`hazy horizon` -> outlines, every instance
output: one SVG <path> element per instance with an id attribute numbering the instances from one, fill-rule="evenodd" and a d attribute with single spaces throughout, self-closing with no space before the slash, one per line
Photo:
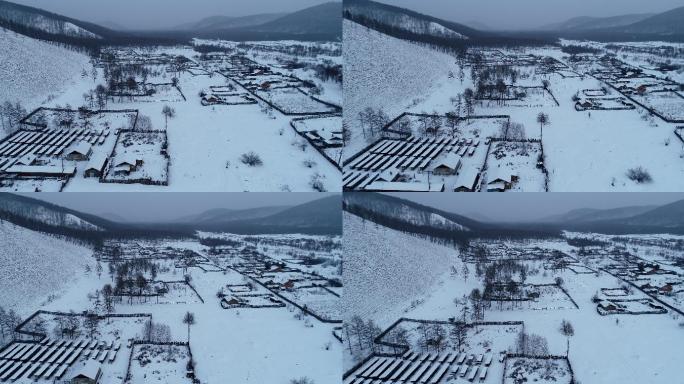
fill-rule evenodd
<path id="1" fill-rule="evenodd" d="M 402 198 L 442 210 L 462 215 L 476 220 L 480 220 L 485 218 L 502 222 L 539 220 L 551 216 L 566 213 L 575 209 L 591 208 L 596 209 L 609 209 L 633 206 L 662 205 L 684 199 L 684 193 L 662 193 L 606 192 L 587 193 L 573 192 L 539 193 L 530 192 L 526 193 L 385 193 L 389 195 Z"/>
<path id="2" fill-rule="evenodd" d="M 113 214 L 120 216 L 130 222 L 165 222 L 215 209 L 225 208 L 234 210 L 276 206 L 295 206 L 319 199 L 340 194 L 334 193 L 305 192 L 299 193 L 265 192 L 258 193 L 250 192 L 224 193 L 200 192 L 196 193 L 188 192 L 169 193 L 165 192 L 116 192 L 112 193 L 104 192 L 89 193 L 85 192 L 74 192 L 70 193 L 21 193 L 20 195 L 41 200 L 85 213 L 96 215 Z"/>
<path id="3" fill-rule="evenodd" d="M 383 3 L 401 7 L 449 21 L 467 24 L 479 23 L 496 30 L 516 30 L 533 29 L 546 25 L 565 21 L 575 17 L 589 16 L 594 17 L 606 17 L 644 13 L 661 13 L 684 5 L 681 0 L 662 0 L 655 2 L 645 2 L 641 0 L 615 0 L 601 1 L 579 0 L 568 2 L 560 2 L 541 0 L 520 0 L 516 1 L 500 0 L 460 0 L 457 7 L 452 0 L 424 0 L 417 2 L 413 0 L 376 0 Z"/>
<path id="4" fill-rule="evenodd" d="M 228 2 L 224 0 L 205 0 L 183 1 L 153 0 L 119 0 L 115 1 L 109 0 L 100 1 L 84 0 L 10 0 L 15 3 L 35 7 L 83 21 L 108 25 L 115 24 L 127 29 L 150 30 L 172 28 L 182 24 L 195 22 L 207 17 L 216 16 L 240 17 L 268 13 L 290 13 L 313 6 L 325 3 L 332 0 L 290 0 L 286 1 L 272 0 L 232 0 Z"/>

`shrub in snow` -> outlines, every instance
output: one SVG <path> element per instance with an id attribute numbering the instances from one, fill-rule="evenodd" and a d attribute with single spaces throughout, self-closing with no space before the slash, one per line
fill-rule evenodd
<path id="1" fill-rule="evenodd" d="M 292 379 L 290 382 L 290 384 L 314 384 L 313 380 L 307 377 L 302 377 L 298 379 Z"/>
<path id="2" fill-rule="evenodd" d="M 302 151 L 306 151 L 307 145 L 308 145 L 307 141 L 303 139 L 298 139 L 300 140 L 294 140 L 292 143 L 292 145 L 302 150 Z"/>
<path id="3" fill-rule="evenodd" d="M 311 159 L 308 159 L 303 161 L 303 165 L 308 168 L 313 168 L 316 164 L 316 162 L 315 161 Z"/>
<path id="4" fill-rule="evenodd" d="M 323 183 L 323 179 L 324 177 L 318 173 L 315 173 L 311 178 L 310 185 L 315 191 L 320 192 L 325 192 L 327 191 Z"/>
<path id="5" fill-rule="evenodd" d="M 652 178 L 650 174 L 643 168 L 641 166 L 634 168 L 627 170 L 627 177 L 631 180 L 639 184 L 652 182 Z"/>
<path id="6" fill-rule="evenodd" d="M 258 154 L 252 151 L 243 154 L 240 159 L 242 163 L 246 164 L 246 165 L 254 167 L 255 166 L 259 166 L 263 165 L 263 162 Z"/>

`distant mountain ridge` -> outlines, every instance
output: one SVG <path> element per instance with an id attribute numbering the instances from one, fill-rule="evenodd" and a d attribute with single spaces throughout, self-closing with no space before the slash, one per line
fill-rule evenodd
<path id="1" fill-rule="evenodd" d="M 654 40 L 684 41 L 684 6 L 656 14 L 645 13 L 641 14 L 631 14 L 608 17 L 581 17 L 573 18 L 564 22 L 547 25 L 536 30 L 574 39 L 584 39 L 604 41 L 628 41 L 633 40 L 637 41 Z"/>
<path id="2" fill-rule="evenodd" d="M 595 17 L 583 16 L 572 18 L 563 22 L 546 25 L 538 28 L 542 30 L 554 30 L 558 31 L 569 30 L 587 30 L 605 28 L 609 28 L 625 26 L 644 20 L 656 14 L 651 13 L 646 13 L 642 14 L 631 14 L 608 17 Z"/>
<path id="3" fill-rule="evenodd" d="M 342 29 L 342 2 L 325 3 L 289 13 L 260 14 L 241 17 L 215 16 L 167 30 L 141 29 L 124 28 L 110 21 L 106 22 L 110 28 L 64 16 L 38 8 L 21 5 L 4 0 L 0 0 L 0 27 L 8 29 L 28 37 L 89 48 L 95 48 L 105 45 L 158 45 L 185 44 L 193 38 L 201 38 L 224 39 L 240 41 L 257 40 L 291 40 L 314 41 L 332 41 L 341 39 Z"/>
<path id="4" fill-rule="evenodd" d="M 654 226 L 668 228 L 680 228 L 684 227 L 684 200 L 680 200 L 666 205 L 664 205 L 630 217 L 625 219 L 624 223 L 628 225 L 643 226 Z"/>
<path id="5" fill-rule="evenodd" d="M 128 221 L 115 214 L 105 214 L 106 218 L 81 212 L 43 201 L 35 198 L 9 193 L 0 193 L 0 217 L 16 224 L 51 233 L 67 234 L 75 232 L 79 235 L 90 234 L 137 236 L 189 236 L 197 230 L 238 233 L 274 233 L 341 234 L 342 223 L 341 214 L 341 195 L 334 195 L 291 207 L 281 206 L 264 207 L 241 210 L 214 209 L 168 222 L 153 222 L 138 223 Z"/>
<path id="6" fill-rule="evenodd" d="M 255 31 L 270 33 L 315 34 L 334 36 L 341 37 L 342 33 L 342 2 L 328 2 L 291 13 L 271 21 L 248 28 Z"/>
<path id="7" fill-rule="evenodd" d="M 632 217 L 649 211 L 658 207 L 650 204 L 649 206 L 637 206 L 623 207 L 611 209 L 601 209 L 585 208 L 572 210 L 566 213 L 547 217 L 538 221 L 547 222 L 553 222 L 564 223 L 572 222 L 576 223 L 581 222 L 591 222 L 603 220 L 611 220 Z"/>
<path id="8" fill-rule="evenodd" d="M 370 21 L 378 23 L 411 33 L 422 35 L 427 35 L 442 38 L 446 38 L 467 39 L 474 36 L 481 36 L 483 33 L 475 29 L 462 24 L 452 22 L 416 12 L 408 9 L 395 6 L 370 0 L 344 0 L 344 11 L 346 16 L 351 18 L 362 17 Z"/>
<path id="9" fill-rule="evenodd" d="M 412 201 L 377 193 L 350 193 L 344 195 L 343 201 L 345 210 L 362 215 L 366 214 L 370 217 L 376 217 L 382 220 L 387 219 L 395 222 L 400 225 L 402 224 L 413 227 L 422 227 L 442 231 L 468 232 L 474 229 L 480 229 L 487 225 L 470 218 L 416 203 Z"/>
<path id="10" fill-rule="evenodd" d="M 654 34 L 663 35 L 673 35 L 684 34 L 684 6 L 669 11 L 658 14 L 647 18 L 624 27 L 623 30 L 627 33 Z"/>
<path id="11" fill-rule="evenodd" d="M 56 227 L 62 227 L 82 231 L 90 231 L 97 232 L 110 228 L 112 223 L 95 215 L 86 214 L 36 199 L 9 193 L 0 193 L 0 213 L 8 214 L 12 217 L 33 221 L 47 226 Z"/>
<path id="12" fill-rule="evenodd" d="M 201 213 L 183 217 L 173 220 L 175 223 L 194 224 L 201 224 L 222 223 L 247 219 L 254 219 L 266 217 L 283 211 L 292 207 L 286 206 L 273 206 L 271 207 L 262 207 L 246 209 L 231 209 L 221 208 L 208 210 Z"/>
<path id="13" fill-rule="evenodd" d="M 509 222 L 484 221 L 474 220 L 467 216 L 453 213 L 392 196 L 376 193 L 346 193 L 343 199 L 345 211 L 387 227 L 408 232 L 456 240 L 477 237 L 538 237 L 559 236 L 563 230 L 586 232 L 596 232 L 609 234 L 658 233 L 684 234 L 684 200 L 661 206 L 630 206 L 611 209 L 576 209 L 565 213 L 531 221 Z M 433 214 L 441 217 L 441 221 L 433 221 Z"/>
<path id="14" fill-rule="evenodd" d="M 262 14 L 258 14 L 238 17 L 224 16 L 220 15 L 207 17 L 195 22 L 182 24 L 171 29 L 178 30 L 192 30 L 196 31 L 203 30 L 211 30 L 237 28 L 249 27 L 264 24 L 282 17 L 286 15 L 285 13 L 266 13 Z"/>
<path id="15" fill-rule="evenodd" d="M 561 22 L 524 30 L 512 31 L 488 27 L 477 21 L 458 23 L 423 14 L 404 8 L 370 0 L 344 0 L 344 17 L 359 24 L 396 38 L 452 48 L 462 45 L 479 45 L 541 45 L 555 43 L 558 38 L 583 39 L 601 41 L 644 41 L 653 40 L 684 41 L 684 7 L 657 14 L 648 13 L 619 15 L 608 17 L 577 17 Z"/>
<path id="16" fill-rule="evenodd" d="M 18 4 L 3 0 L 0 1 L 0 25 L 13 29 L 12 26 L 19 26 L 31 30 L 44 33 L 48 35 L 63 36 L 76 39 L 95 40 L 101 39 L 115 35 L 114 31 L 96 24 L 82 21 L 57 14 L 33 7 Z"/>

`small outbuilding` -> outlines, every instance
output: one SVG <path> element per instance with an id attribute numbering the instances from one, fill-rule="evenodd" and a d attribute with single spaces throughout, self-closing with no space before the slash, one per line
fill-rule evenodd
<path id="1" fill-rule="evenodd" d="M 84 177 L 89 178 L 98 178 L 102 176 L 104 172 L 104 168 L 106 167 L 108 160 L 107 156 L 103 155 L 99 155 L 101 156 L 96 156 L 92 157 L 84 170 Z"/>
<path id="2" fill-rule="evenodd" d="M 84 141 L 81 141 L 68 149 L 65 156 L 66 160 L 77 161 L 83 161 L 88 160 L 92 151 L 91 145 Z"/>
<path id="3" fill-rule="evenodd" d="M 81 365 L 74 366 L 76 369 L 72 375 L 69 381 L 72 384 L 99 384 L 102 374 L 101 368 L 101 364 L 94 360 L 88 360 Z"/>
<path id="4" fill-rule="evenodd" d="M 460 169 L 462 165 L 461 158 L 457 155 L 453 153 L 449 153 L 449 154 L 436 162 L 433 168 L 433 174 L 438 175 L 446 176 L 450 176 L 456 174 Z"/>

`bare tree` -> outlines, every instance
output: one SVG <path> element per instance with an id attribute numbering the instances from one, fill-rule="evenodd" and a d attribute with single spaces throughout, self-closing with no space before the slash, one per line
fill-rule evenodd
<path id="1" fill-rule="evenodd" d="M 165 119 L 165 128 L 168 129 L 168 120 L 171 119 L 175 118 L 176 114 L 176 110 L 171 107 L 167 105 L 165 105 L 162 110 L 162 114 L 164 115 Z"/>
<path id="2" fill-rule="evenodd" d="M 562 320 L 560 328 L 560 331 L 562 335 L 566 336 L 567 343 L 566 356 L 569 355 L 569 341 L 571 336 L 574 336 L 574 328 L 570 322 L 566 320 Z"/>
<path id="3" fill-rule="evenodd" d="M 188 311 L 184 316 L 183 319 L 183 323 L 187 325 L 188 344 L 190 341 L 190 327 L 196 323 L 195 318 L 193 313 Z"/>
<path id="4" fill-rule="evenodd" d="M 548 115 L 542 112 L 540 112 L 537 116 L 537 123 L 541 124 L 540 125 L 541 133 L 542 138 L 543 136 L 543 127 L 550 124 L 550 119 Z"/>
<path id="5" fill-rule="evenodd" d="M 458 351 L 461 352 L 462 345 L 465 343 L 467 335 L 467 329 L 464 323 L 460 322 L 453 323 L 453 325 L 449 333 L 452 343 L 456 345 Z"/>
<path id="6" fill-rule="evenodd" d="M 464 100 L 466 109 L 466 113 L 468 117 L 473 114 L 474 110 L 474 93 L 472 89 L 471 88 L 467 88 L 464 92 Z"/>
<path id="7" fill-rule="evenodd" d="M 99 109 L 103 109 L 106 108 L 107 102 L 107 94 L 108 92 L 104 85 L 100 84 L 96 86 L 95 91 L 95 97 L 97 105 Z"/>
<path id="8" fill-rule="evenodd" d="M 457 136 L 456 135 L 459 131 L 458 127 L 459 121 L 458 111 L 454 111 L 456 112 L 450 112 L 446 114 L 447 124 L 447 125 L 452 136 L 453 137 Z"/>

